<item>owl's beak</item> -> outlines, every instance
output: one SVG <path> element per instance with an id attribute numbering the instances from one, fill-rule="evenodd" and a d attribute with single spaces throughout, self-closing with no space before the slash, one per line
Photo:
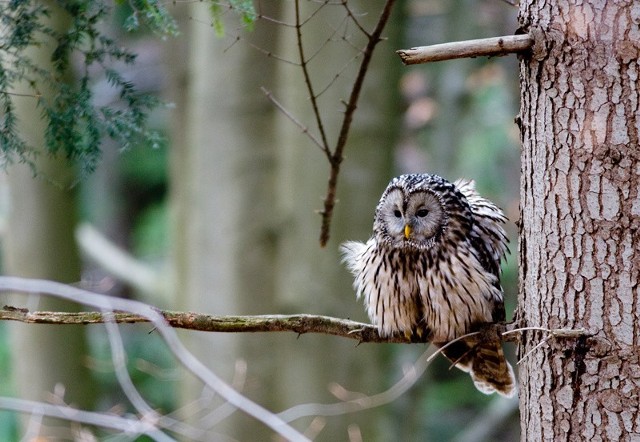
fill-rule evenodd
<path id="1" fill-rule="evenodd" d="M 405 239 L 409 239 L 412 231 L 411 227 L 407 223 L 404 228 L 404 233 Z"/>

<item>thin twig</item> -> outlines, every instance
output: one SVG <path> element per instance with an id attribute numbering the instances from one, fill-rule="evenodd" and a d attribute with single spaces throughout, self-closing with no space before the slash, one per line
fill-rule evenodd
<path id="1" fill-rule="evenodd" d="M 391 14 L 395 0 L 387 0 L 378 18 L 377 24 L 369 36 L 367 44 L 363 52 L 363 57 L 348 100 L 346 104 L 343 120 L 336 145 L 330 160 L 330 174 L 327 186 L 327 192 L 325 197 L 323 210 L 320 212 L 322 216 L 320 238 L 320 244 L 323 248 L 327 243 L 329 239 L 331 222 L 336 201 L 338 178 L 348 135 L 364 81 L 375 47 L 381 40 L 381 35 Z"/>
<path id="2" fill-rule="evenodd" d="M 156 329 L 178 361 L 196 377 L 227 401 L 247 414 L 260 421 L 286 439 L 297 441 L 307 441 L 307 438 L 268 410 L 239 393 L 208 368 L 189 351 L 179 339 L 175 331 L 168 325 L 165 317 L 157 310 L 150 306 L 137 301 L 122 299 L 96 294 L 85 290 L 51 281 L 1 276 L 0 281 L 0 291 L 19 293 L 43 293 L 103 310 L 116 311 L 127 311 L 152 322 Z M 29 314 L 22 309 L 13 309 L 14 312 Z M 95 313 L 99 315 L 102 320 L 104 315 Z M 113 313 L 116 318 L 119 313 Z"/>
<path id="3" fill-rule="evenodd" d="M 5 91 L 0 90 L 0 94 L 4 94 L 13 96 L 17 97 L 34 98 L 39 100 L 43 96 L 39 94 L 34 94 L 20 93 Z"/>
<path id="4" fill-rule="evenodd" d="M 440 347 L 429 357 L 428 361 L 432 360 L 433 359 L 444 350 L 451 345 L 466 338 L 480 334 L 480 332 L 473 332 L 466 334 L 459 337 L 453 340 L 448 342 L 444 345 Z"/>
<path id="5" fill-rule="evenodd" d="M 403 63 L 407 65 L 455 59 L 460 58 L 471 58 L 481 56 L 500 56 L 512 53 L 522 52 L 529 49 L 533 44 L 533 38 L 526 34 L 471 40 L 445 43 L 441 44 L 404 49 L 396 51 L 401 58 Z"/>
<path id="6" fill-rule="evenodd" d="M 286 422 L 292 422 L 298 419 L 309 416 L 333 416 L 373 408 L 393 401 L 410 389 L 422 375 L 431 362 L 429 357 L 430 349 L 426 349 L 413 365 L 411 364 L 404 368 L 402 378 L 386 390 L 376 394 L 370 395 L 357 395 L 350 391 L 351 399 L 335 403 L 326 404 L 314 403 L 303 404 L 294 406 L 278 414 L 279 417 Z"/>
<path id="7" fill-rule="evenodd" d="M 541 347 L 552 338 L 575 339 L 586 335 L 587 334 L 586 330 L 582 328 L 576 329 L 569 329 L 565 328 L 559 329 L 551 329 L 535 326 L 529 326 L 527 327 L 522 327 L 509 330 L 502 333 L 503 338 L 504 337 L 509 334 L 526 331 L 540 331 L 548 334 L 545 338 L 540 341 L 517 361 L 517 365 L 521 364 L 521 363 L 535 351 Z"/>
<path id="8" fill-rule="evenodd" d="M 309 130 L 306 126 L 305 126 L 298 120 L 275 98 L 271 92 L 264 87 L 260 87 L 262 91 L 273 104 L 291 121 L 317 146 L 326 154 L 326 150 L 321 141 L 316 138 Z"/>
<path id="9" fill-rule="evenodd" d="M 517 361 L 516 365 L 520 365 L 524 360 L 536 350 L 544 345 L 553 336 L 549 335 L 548 335 L 538 343 L 523 356 Z"/>
<path id="10" fill-rule="evenodd" d="M 321 147 L 330 162 L 332 157 L 324 126 L 319 109 L 317 98 L 312 84 L 308 67 L 308 61 L 306 58 L 302 38 L 302 33 L 301 31 L 302 25 L 300 21 L 300 9 L 299 0 L 295 0 L 295 8 L 296 38 L 300 62 L 300 66 L 302 70 L 304 79 L 309 95 L 309 99 L 311 103 L 317 126 L 320 135 Z"/>
<path id="11" fill-rule="evenodd" d="M 348 17 L 351 18 L 351 19 L 356 26 L 367 38 L 371 38 L 371 37 L 370 33 L 366 30 L 358 20 L 355 15 L 350 9 L 348 4 L 348 0 L 343 0 L 342 3 L 343 6 L 347 12 Z"/>
<path id="12" fill-rule="evenodd" d="M 151 422 L 145 419 L 138 419 L 120 416 L 110 413 L 104 413 L 81 410 L 70 406 L 63 406 L 28 400 L 8 397 L 0 397 L 0 409 L 7 410 L 13 410 L 17 412 L 24 413 L 38 414 L 43 416 L 47 416 L 104 428 L 118 430 L 128 435 L 147 435 L 153 439 L 159 441 L 172 441 L 176 440 L 164 433 Z"/>
<path id="13" fill-rule="evenodd" d="M 266 56 L 266 57 L 271 58 L 284 63 L 298 67 L 301 65 L 298 62 L 287 59 L 263 48 L 251 42 L 247 42 L 249 46 Z"/>

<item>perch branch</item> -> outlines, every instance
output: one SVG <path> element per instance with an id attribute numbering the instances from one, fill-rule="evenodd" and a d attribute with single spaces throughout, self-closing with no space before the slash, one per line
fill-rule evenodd
<path id="1" fill-rule="evenodd" d="M 418 64 L 423 63 L 461 58 L 471 58 L 481 56 L 500 56 L 524 51 L 529 49 L 533 44 L 533 38 L 526 34 L 521 35 L 515 35 L 445 43 L 441 44 L 404 49 L 396 51 L 405 65 Z"/>
<path id="2" fill-rule="evenodd" d="M 375 326 L 351 320 L 319 315 L 304 314 L 286 315 L 212 315 L 189 312 L 163 311 L 157 310 L 171 327 L 198 331 L 231 333 L 254 332 L 292 332 L 300 335 L 308 333 L 325 334 L 352 339 L 362 343 L 417 343 L 402 336 L 384 337 L 380 336 Z M 79 325 L 98 324 L 111 321 L 117 323 L 147 323 L 152 322 L 147 316 L 119 311 L 106 314 L 91 311 L 79 312 L 60 312 L 38 311 L 31 312 L 26 309 L 5 305 L 0 311 L 0 321 L 9 320 L 26 323 L 51 324 L 75 324 Z M 544 331 L 556 338 L 577 338 L 586 334 L 584 329 L 549 329 L 537 327 L 517 328 L 517 323 L 488 324 L 482 330 L 465 335 L 449 343 L 475 335 L 490 333 L 495 336 L 501 336 L 502 341 L 518 341 L 521 333 L 527 331 Z"/>
<path id="3" fill-rule="evenodd" d="M 313 333 L 328 334 L 353 339 L 363 343 L 383 342 L 390 343 L 410 343 L 403 337 L 384 338 L 379 335 L 376 328 L 371 325 L 345 319 L 340 319 L 326 316 L 302 314 L 296 315 L 272 315 L 226 316 L 210 315 L 187 312 L 159 311 L 171 327 L 201 331 L 234 333 L 241 332 L 293 332 L 298 334 Z M 121 312 L 105 315 L 99 312 L 53 312 L 41 311 L 31 312 L 25 309 L 8 306 L 4 306 L 0 313 L 0 320 L 9 320 L 27 323 L 52 324 L 78 324 L 83 325 L 103 323 L 112 320 L 117 323 L 140 323 L 151 322 L 147 317 L 131 313 Z"/>

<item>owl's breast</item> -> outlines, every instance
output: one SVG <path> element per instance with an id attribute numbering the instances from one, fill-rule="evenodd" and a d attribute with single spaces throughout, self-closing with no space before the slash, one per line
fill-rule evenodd
<path id="1" fill-rule="evenodd" d="M 368 315 L 373 323 L 377 326 L 382 336 L 389 336 L 395 334 L 411 334 L 420 328 L 423 320 L 419 282 L 417 278 L 416 263 L 417 256 L 413 256 L 398 249 L 388 249 L 371 242 L 363 255 L 362 267 L 360 272 L 356 275 L 355 284 L 356 291 L 364 297 L 364 302 Z"/>
<path id="2" fill-rule="evenodd" d="M 420 295 L 424 309 L 424 322 L 432 330 L 432 342 L 446 342 L 473 331 L 479 324 L 492 322 L 493 311 L 497 304 L 502 304 L 502 295 L 496 276 L 486 271 L 481 264 L 470 251 L 464 248 L 458 248 L 455 253 L 443 255 L 433 260 L 433 265 L 427 266 L 419 271 L 425 276 L 418 276 L 418 282 Z"/>
<path id="3" fill-rule="evenodd" d="M 429 334 L 432 342 L 446 342 L 470 332 L 477 324 L 491 322 L 494 306 L 503 302 L 496 276 L 486 271 L 470 251 L 459 247 L 455 253 L 449 254 L 431 250 L 416 251 L 388 248 L 372 239 L 366 245 L 362 244 L 350 258 L 350 268 L 355 275 L 354 286 L 359 297 L 363 297 L 366 310 L 373 324 L 377 326 L 381 335 L 388 336 L 396 334 L 423 335 Z"/>

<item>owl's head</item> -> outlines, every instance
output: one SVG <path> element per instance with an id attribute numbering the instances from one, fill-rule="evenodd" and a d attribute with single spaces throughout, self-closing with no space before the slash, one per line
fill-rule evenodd
<path id="1" fill-rule="evenodd" d="M 451 214 L 455 215 L 461 212 L 458 202 L 468 204 L 459 200 L 464 198 L 452 183 L 438 176 L 426 174 L 409 174 L 394 178 L 389 184 L 384 192 L 376 209 L 374 224 L 374 233 L 378 240 L 392 248 L 399 248 L 413 250 L 424 250 L 432 247 L 449 229 L 451 222 Z"/>

